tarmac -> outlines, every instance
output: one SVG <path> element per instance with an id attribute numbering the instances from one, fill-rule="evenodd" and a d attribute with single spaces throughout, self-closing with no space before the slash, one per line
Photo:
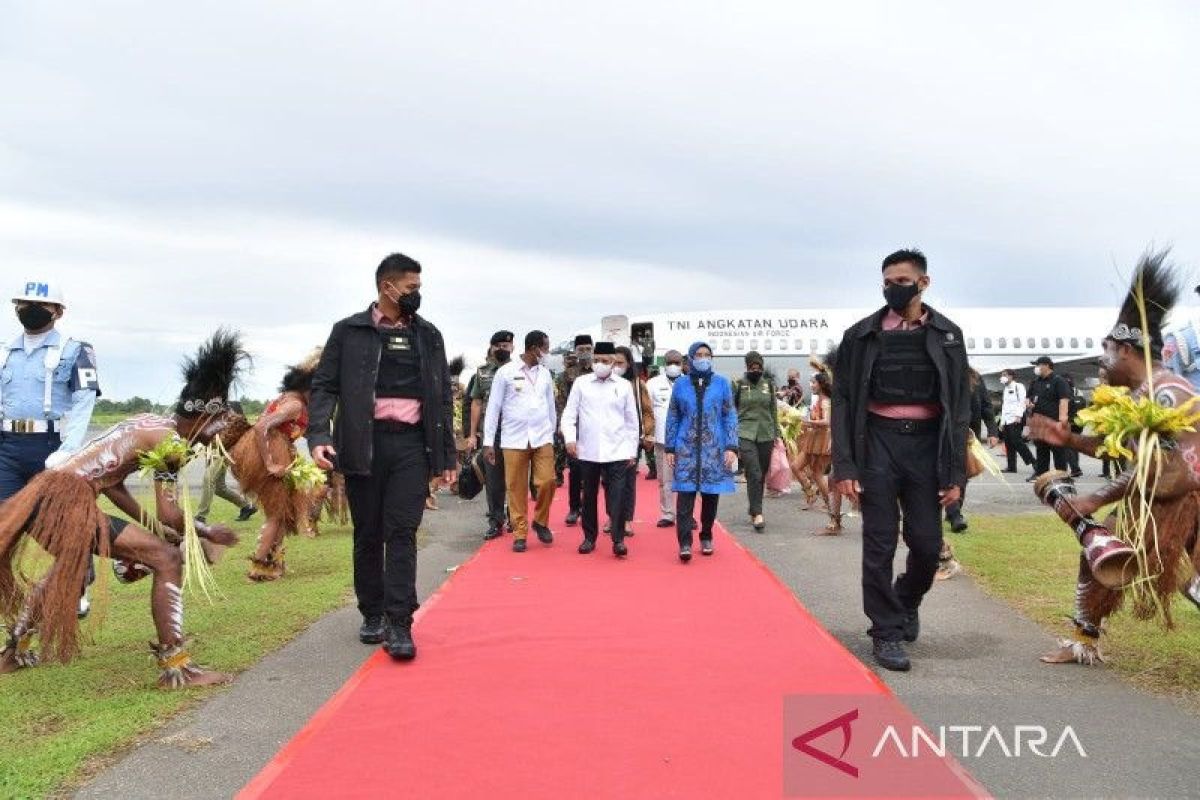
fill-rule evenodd
<path id="1" fill-rule="evenodd" d="M 1111 669 L 1043 665 L 1036 657 L 1054 644 L 1054 635 L 982 591 L 965 573 L 934 585 L 923 606 L 921 639 L 908 648 L 914 664 L 911 673 L 876 672 L 931 730 L 952 729 L 950 752 L 997 797 L 1200 797 L 1198 714 L 1174 700 L 1149 694 L 1123 681 Z M 360 617 L 351 605 L 327 615 L 292 642 L 240 675 L 231 687 L 152 734 L 83 787 L 77 798 L 230 798 L 255 775 L 374 650 L 355 639 Z M 855 655 L 872 667 L 859 581 L 860 534 L 857 517 L 850 517 L 841 537 L 814 536 L 827 520 L 821 513 L 802 511 L 798 492 L 766 501 L 767 530 L 756 534 L 749 525 L 741 485 L 737 495 L 722 498 L 720 517 L 727 529 L 793 590 L 802 603 Z M 425 514 L 429 543 L 419 553 L 418 590 L 424 599 L 481 545 L 483 498 L 468 503 L 442 494 L 440 511 Z M 984 732 L 995 726 L 1011 744 L 1015 725 L 1046 728 L 1052 745 L 1069 726 L 1087 756 L 1071 745 L 1054 757 L 1007 753 L 993 745 L 978 753 L 980 733 L 961 752 L 954 731 L 976 726 Z M 987 475 L 971 483 L 966 510 L 970 514 L 1051 513 L 1038 505 L 1022 473 L 1003 483 Z M 630 558 L 636 558 L 639 537 L 673 536 L 673 531 L 654 528 L 656 509 L 638 509 Z M 555 519 L 556 545 L 574 547 L 580 534 Z M 1085 459 L 1084 469 L 1093 477 L 1098 465 Z M 1185 616 L 1184 625 L 1200 625 L 1200 619 Z M 507 546 L 507 536 L 493 546 Z"/>

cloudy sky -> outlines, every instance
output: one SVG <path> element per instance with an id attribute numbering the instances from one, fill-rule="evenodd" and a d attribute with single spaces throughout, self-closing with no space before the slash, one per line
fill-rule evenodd
<path id="1" fill-rule="evenodd" d="M 496 327 L 548 329 L 557 341 L 611 313 L 716 308 L 865 306 L 878 303 L 878 260 L 898 245 L 917 244 L 929 254 L 938 305 L 1112 305 L 1129 266 L 1149 243 L 1173 243 L 1180 263 L 1200 268 L 1200 49 L 1200 14 L 1193 3 L 1015 2 L 1003 7 L 956 3 L 676 2 L 207 2 L 0 2 L 0 275 L 14 287 L 28 279 L 58 279 L 69 293 L 69 331 L 96 344 L 108 396 L 173 396 L 179 356 L 219 323 L 242 327 L 258 362 L 246 393 L 265 398 L 286 364 L 323 339 L 332 321 L 365 306 L 373 294 L 372 269 L 387 252 L 402 250 L 426 265 L 425 309 L 455 350 L 478 354 Z"/>

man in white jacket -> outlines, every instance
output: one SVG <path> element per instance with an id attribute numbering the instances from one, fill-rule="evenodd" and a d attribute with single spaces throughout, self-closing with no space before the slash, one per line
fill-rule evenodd
<path id="1" fill-rule="evenodd" d="M 664 371 L 647 382 L 647 390 L 650 395 L 655 422 L 655 460 L 658 467 L 657 479 L 659 483 L 660 503 L 660 517 L 656 527 L 663 528 L 675 527 L 675 494 L 673 490 L 673 469 L 668 463 L 665 451 L 665 435 L 667 415 L 674 383 L 682 374 L 683 356 L 678 350 L 671 350 L 666 353 Z"/>
<path id="2" fill-rule="evenodd" d="M 1000 380 L 1003 387 L 1001 418 L 1002 434 L 1007 456 L 1007 468 L 1002 472 L 1017 473 L 1016 460 L 1018 453 L 1026 466 L 1033 464 L 1034 458 L 1022 436 L 1026 411 L 1026 391 L 1024 386 L 1017 380 L 1013 371 L 1007 369 L 1001 373 Z"/>
<path id="3" fill-rule="evenodd" d="M 630 382 L 614 375 L 612 369 L 616 351 L 613 342 L 597 342 L 594 349 L 593 372 L 578 377 L 573 385 L 560 423 L 568 456 L 579 461 L 583 482 L 583 503 L 582 518 L 584 539 L 577 550 L 581 555 L 594 551 L 598 533 L 597 502 L 602 475 L 604 479 L 606 507 L 612 527 L 613 554 L 621 558 L 628 553 L 622 509 L 626 470 L 635 463 L 639 441 L 638 417 Z"/>

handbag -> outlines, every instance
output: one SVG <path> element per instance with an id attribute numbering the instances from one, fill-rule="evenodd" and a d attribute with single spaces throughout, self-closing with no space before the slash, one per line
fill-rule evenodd
<path id="1" fill-rule="evenodd" d="M 974 433 L 968 429 L 967 434 L 966 447 L 965 470 L 967 478 L 971 479 L 976 477 L 983 473 L 984 469 L 984 465 L 975 455 L 973 445 L 976 441 Z"/>

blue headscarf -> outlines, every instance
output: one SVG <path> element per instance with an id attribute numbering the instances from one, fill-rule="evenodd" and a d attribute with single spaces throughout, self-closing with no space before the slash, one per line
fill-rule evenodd
<path id="1" fill-rule="evenodd" d="M 707 342 L 701 341 L 696 341 L 688 349 L 688 357 L 694 369 L 695 365 L 696 352 L 702 347 L 708 348 L 711 352 L 712 348 Z"/>

